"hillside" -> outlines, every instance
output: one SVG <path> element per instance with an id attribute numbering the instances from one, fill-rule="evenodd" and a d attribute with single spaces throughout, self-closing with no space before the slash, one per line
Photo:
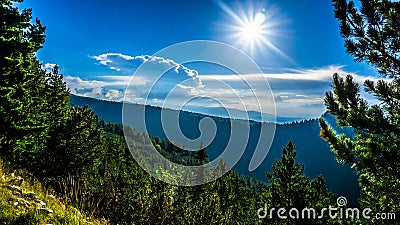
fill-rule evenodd
<path id="1" fill-rule="evenodd" d="M 248 166 L 254 151 L 257 139 L 259 136 L 259 122 L 252 122 L 250 130 L 250 141 L 243 156 L 234 169 L 241 174 L 265 181 L 265 171 L 270 172 L 272 163 L 281 156 L 281 150 L 287 143 L 290 140 L 295 144 L 298 152 L 298 160 L 305 165 L 305 173 L 312 178 L 322 174 L 326 181 L 328 188 L 336 194 L 346 196 L 351 204 L 356 204 L 356 200 L 359 195 L 359 189 L 356 175 L 352 169 L 336 162 L 334 154 L 330 150 L 328 145 L 319 135 L 320 128 L 316 119 L 303 121 L 287 124 L 277 124 L 274 140 L 271 148 L 266 159 L 256 170 L 249 172 Z M 122 109 L 122 103 L 106 101 L 72 95 L 70 103 L 79 106 L 87 105 L 100 117 L 107 121 L 121 123 Z M 228 141 L 226 137 L 229 137 L 229 120 L 225 118 L 210 116 L 215 122 L 218 130 L 215 139 L 206 149 L 211 160 L 218 156 L 225 147 Z M 199 130 L 192 127 L 198 127 L 199 121 L 203 118 L 208 116 L 202 114 L 180 111 L 180 125 L 183 133 L 188 137 L 196 138 L 199 134 Z M 146 121 L 146 125 L 151 136 L 158 136 L 162 139 L 166 138 L 161 125 L 161 107 L 146 106 L 146 118 L 152 118 Z M 334 118 L 327 113 L 323 116 L 331 123 L 335 123 Z M 345 132 L 351 132 L 348 130 L 341 130 Z M 238 124 L 243 121 L 237 120 Z M 337 129 L 341 129 L 334 125 Z"/>
<path id="2" fill-rule="evenodd" d="M 88 214 L 81 211 L 71 206 L 64 203 L 60 199 L 56 197 L 28 172 L 21 170 L 10 170 L 5 168 L 4 162 L 0 160 L 0 224 L 19 224 L 17 225 L 28 224 L 90 224 L 94 225 L 107 224 L 107 222 L 102 220 L 90 219 Z"/>

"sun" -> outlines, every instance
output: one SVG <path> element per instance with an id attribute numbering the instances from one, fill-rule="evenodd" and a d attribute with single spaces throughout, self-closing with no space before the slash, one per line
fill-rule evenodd
<path id="1" fill-rule="evenodd" d="M 268 8 L 253 5 L 249 4 L 244 7 L 240 5 L 234 10 L 221 1 L 218 4 L 220 8 L 230 16 L 234 20 L 225 26 L 230 34 L 229 36 L 233 41 L 236 46 L 245 51 L 251 55 L 269 49 L 277 53 L 285 58 L 289 59 L 273 42 L 274 37 L 279 36 L 279 29 L 280 25 L 276 10 L 272 7 Z"/>
<path id="2" fill-rule="evenodd" d="M 248 41 L 253 41 L 256 39 L 260 38 L 260 36 L 262 32 L 262 28 L 260 25 L 253 22 L 254 23 L 250 23 L 246 24 L 242 27 L 242 31 L 240 33 L 241 36 Z"/>
<path id="3" fill-rule="evenodd" d="M 260 13 L 259 13 L 253 18 L 251 18 L 238 24 L 240 25 L 237 29 L 239 40 L 241 42 L 245 45 L 249 45 L 251 46 L 261 41 L 263 41 L 264 37 L 263 36 L 267 34 L 267 31 L 264 22 L 265 22 L 265 18 L 264 14 Z"/>

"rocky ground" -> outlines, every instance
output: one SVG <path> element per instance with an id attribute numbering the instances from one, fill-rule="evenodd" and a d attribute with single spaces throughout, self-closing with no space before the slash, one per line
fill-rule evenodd
<path id="1" fill-rule="evenodd" d="M 93 218 L 86 213 L 84 213 L 74 207 L 64 203 L 50 191 L 44 187 L 41 183 L 30 174 L 25 171 L 19 170 L 9 170 L 5 169 L 4 162 L 0 160 L 0 225 L 5 225 L 14 224 L 19 225 L 44 224 L 48 225 L 53 224 L 94 224 L 92 225 L 109 224 L 104 220 L 98 220 Z"/>
<path id="2" fill-rule="evenodd" d="M 2 176 L 3 182 L 6 183 L 2 185 L 2 188 L 7 188 L 12 195 L 13 196 L 9 199 L 9 203 L 12 204 L 17 207 L 18 206 L 26 207 L 27 208 L 34 207 L 41 212 L 46 214 L 53 213 L 52 209 L 46 207 L 46 203 L 42 200 L 32 191 L 25 190 L 21 187 L 24 181 L 24 180 L 21 176 L 14 177 L 14 176 L 13 172 L 10 176 L 12 178 L 7 181 L 7 176 L 5 175 Z M 52 195 L 48 195 L 49 197 Z"/>

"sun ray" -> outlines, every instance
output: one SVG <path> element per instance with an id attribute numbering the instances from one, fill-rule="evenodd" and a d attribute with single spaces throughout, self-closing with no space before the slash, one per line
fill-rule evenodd
<path id="1" fill-rule="evenodd" d="M 276 46 L 271 40 L 275 36 L 279 33 L 278 27 L 279 29 L 280 24 L 275 17 L 276 16 L 273 11 L 261 7 L 256 7 L 250 3 L 245 9 L 242 5 L 238 5 L 236 12 L 226 4 L 221 1 L 218 2 L 219 7 L 233 19 L 233 23 L 226 26 L 232 32 L 231 36 L 234 40 L 234 45 L 249 53 L 253 56 L 257 52 L 265 50 L 266 47 L 289 61 L 293 60 Z M 257 8 L 260 10 L 254 10 Z"/>

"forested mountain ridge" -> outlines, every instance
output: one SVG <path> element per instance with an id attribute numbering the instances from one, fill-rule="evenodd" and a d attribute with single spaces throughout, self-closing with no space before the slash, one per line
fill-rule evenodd
<path id="1" fill-rule="evenodd" d="M 240 119 L 236 119 L 232 122 L 238 121 L 242 123 L 251 123 L 250 140 L 255 140 L 249 143 L 245 153 L 234 169 L 241 174 L 261 180 L 265 180 L 265 171 L 271 171 L 271 166 L 281 155 L 281 149 L 286 145 L 288 140 L 292 140 L 296 144 L 298 153 L 298 160 L 306 166 L 305 173 L 310 177 L 316 177 L 322 173 L 326 181 L 328 188 L 336 194 L 346 196 L 351 204 L 356 204 L 356 200 L 359 194 L 359 190 L 357 181 L 357 177 L 353 170 L 347 166 L 341 165 L 336 162 L 334 154 L 330 151 L 328 145 L 319 135 L 319 127 L 317 119 L 306 120 L 284 124 L 277 124 L 273 143 L 267 157 L 260 167 L 251 172 L 247 169 L 254 150 L 259 131 L 257 128 L 261 122 L 252 121 L 248 122 Z M 198 128 L 199 122 L 202 118 L 209 117 L 215 121 L 219 130 L 214 141 L 206 149 L 211 160 L 217 157 L 225 147 L 229 136 L 229 119 L 184 111 L 180 111 L 180 127 L 183 133 L 188 137 L 197 138 L 199 134 Z M 114 102 L 73 95 L 72 94 L 70 104 L 81 106 L 86 105 L 93 110 L 96 115 L 108 122 L 122 123 L 122 110 L 123 104 L 119 102 Z M 146 106 L 146 118 L 152 118 L 146 121 L 147 130 L 150 135 L 166 139 L 161 123 L 161 112 L 162 108 L 153 106 Z M 351 134 L 351 129 L 343 129 L 338 127 L 334 118 L 327 113 L 322 116 L 333 125 L 331 126 Z M 139 110 L 141 106 L 133 103 Z M 171 108 L 166 111 L 173 111 Z"/>

